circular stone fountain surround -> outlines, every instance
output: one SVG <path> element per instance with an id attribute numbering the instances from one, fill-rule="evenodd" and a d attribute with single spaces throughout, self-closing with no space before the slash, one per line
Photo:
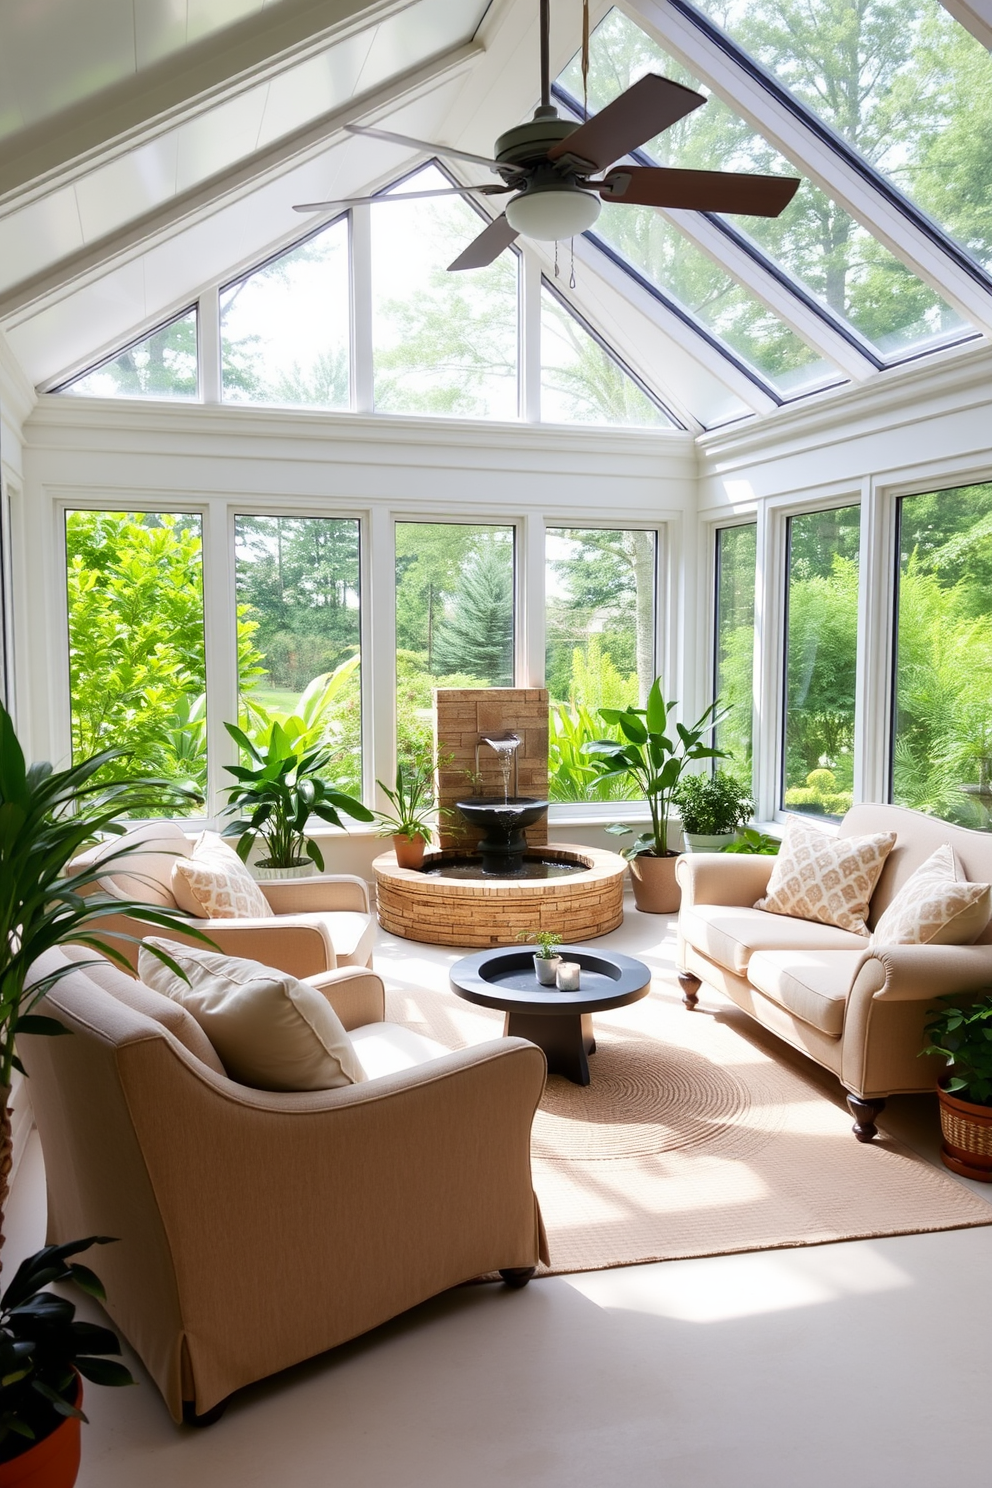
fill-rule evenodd
<path id="1" fill-rule="evenodd" d="M 592 939 L 616 929 L 623 922 L 623 894 L 627 863 L 620 855 L 598 848 L 556 843 L 543 846 L 532 855 L 561 862 L 579 863 L 584 871 L 553 879 L 486 878 L 474 880 L 428 876 L 424 871 L 399 868 L 394 852 L 383 853 L 374 860 L 379 922 L 385 930 L 404 938 L 431 944 L 479 948 L 516 944 L 520 932 L 555 931 L 568 943 Z M 450 850 L 426 854 L 423 868 L 464 855 Z"/>

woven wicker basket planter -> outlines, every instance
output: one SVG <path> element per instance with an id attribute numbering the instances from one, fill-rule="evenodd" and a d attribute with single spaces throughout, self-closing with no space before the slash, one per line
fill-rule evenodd
<path id="1" fill-rule="evenodd" d="M 985 1182 L 992 1182 L 992 1107 L 973 1104 L 948 1093 L 938 1084 L 938 1093 L 943 1141 L 941 1156 L 945 1165 L 959 1175 Z"/>

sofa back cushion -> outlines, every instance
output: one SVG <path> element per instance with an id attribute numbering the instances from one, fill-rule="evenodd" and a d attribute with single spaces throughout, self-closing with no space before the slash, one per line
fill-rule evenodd
<path id="1" fill-rule="evenodd" d="M 175 862 L 189 852 L 189 841 L 181 829 L 170 821 L 156 821 L 131 829 L 122 836 L 109 838 L 94 856 L 93 863 L 97 868 L 104 859 L 109 859 L 106 873 L 98 878 L 99 887 L 114 898 L 138 901 L 173 908 L 177 907 L 172 890 L 172 870 Z M 116 856 L 124 848 L 129 849 L 124 856 Z"/>
<path id="2" fill-rule="evenodd" d="M 862 803 L 851 808 L 840 825 L 839 836 L 850 836 L 882 831 L 894 831 L 897 835 L 896 845 L 888 857 L 871 901 L 868 925 L 873 929 L 884 911 L 914 872 L 944 843 L 952 846 L 961 876 L 972 883 L 992 882 L 992 834 L 960 827 L 903 807 L 872 803 Z M 992 944 L 992 919 L 978 937 L 977 944 Z"/>

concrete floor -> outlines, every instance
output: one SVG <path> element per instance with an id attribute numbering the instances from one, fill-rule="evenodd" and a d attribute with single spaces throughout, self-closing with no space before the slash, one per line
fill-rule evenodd
<path id="1" fill-rule="evenodd" d="M 985 1483 L 992 1472 L 992 1415 L 988 1406 L 992 1323 L 992 1228 L 648 1265 L 540 1281 L 517 1293 L 496 1285 L 462 1288 L 434 1299 L 364 1338 L 240 1393 L 217 1425 L 204 1431 L 176 1428 L 135 1360 L 138 1390 L 87 1390 L 81 1488 L 387 1488 L 575 1488 L 578 1484 L 663 1488 L 834 1488 L 860 1481 L 872 1488 L 930 1488 L 934 1482 Z M 5 1268 L 43 1240 L 44 1174 L 36 1138 L 19 1170 L 9 1217 Z M 394 983 L 446 983 L 446 967 L 458 955 L 382 938 L 375 964 Z M 670 976 L 674 943 L 669 921 L 630 910 L 623 929 L 599 943 L 637 955 Z M 892 1101 L 883 1124 L 934 1162 L 939 1139 L 932 1097 Z M 988 1186 L 966 1185 L 991 1202 Z"/>

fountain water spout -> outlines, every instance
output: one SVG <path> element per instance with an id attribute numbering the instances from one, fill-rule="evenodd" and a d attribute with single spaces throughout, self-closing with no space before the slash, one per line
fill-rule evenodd
<path id="1" fill-rule="evenodd" d="M 477 778 L 479 773 L 479 747 L 485 742 L 497 755 L 503 783 L 504 806 L 508 803 L 511 797 L 510 785 L 512 772 L 513 782 L 512 796 L 518 795 L 517 752 L 522 742 L 520 736 L 512 732 L 494 738 L 487 735 L 480 735 L 476 744 L 475 757 Z"/>
<path id="2" fill-rule="evenodd" d="M 518 751 L 523 741 L 519 734 L 508 732 L 501 736 L 479 735 L 475 747 L 476 779 L 479 775 L 479 749 L 484 744 L 493 749 L 499 761 L 503 786 L 502 799 L 477 796 L 456 803 L 464 818 L 473 826 L 481 828 L 484 834 L 478 846 L 484 874 L 508 878 L 524 871 L 525 829 L 540 819 L 547 809 L 548 801 L 518 795 Z"/>

